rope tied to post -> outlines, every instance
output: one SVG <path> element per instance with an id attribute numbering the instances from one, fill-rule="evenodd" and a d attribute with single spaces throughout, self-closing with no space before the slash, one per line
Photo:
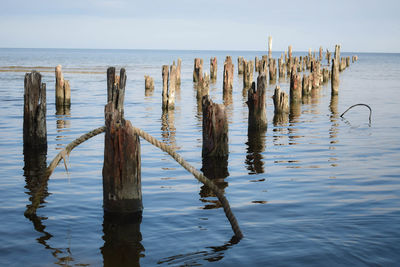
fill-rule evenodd
<path id="1" fill-rule="evenodd" d="M 243 236 L 236 218 L 231 209 L 228 201 L 221 190 L 209 179 L 187 162 L 184 158 L 174 151 L 171 147 L 155 138 L 141 129 L 136 127 L 132 126 L 134 133 L 137 134 L 151 144 L 157 147 L 168 154 L 199 181 L 210 188 L 215 194 L 223 207 L 225 214 L 231 225 L 233 231 L 237 239 L 240 240 Z M 43 182 L 43 188 L 45 187 L 49 178 L 58 164 L 63 158 L 65 162 L 65 155 L 68 155 L 77 146 L 87 140 L 101 133 L 105 132 L 106 126 L 102 126 L 91 131 L 79 137 L 69 144 L 55 156 L 45 171 Z M 35 215 L 36 211 L 40 204 L 40 200 L 43 194 L 43 190 L 39 190 L 32 198 L 32 203 L 25 212 L 25 216 L 30 217 Z"/>

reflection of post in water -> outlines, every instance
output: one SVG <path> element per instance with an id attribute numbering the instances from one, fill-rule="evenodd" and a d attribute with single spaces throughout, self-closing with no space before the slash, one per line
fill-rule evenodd
<path id="1" fill-rule="evenodd" d="M 101 248 L 101 252 L 103 256 L 103 266 L 140 266 L 140 258 L 144 256 L 143 252 L 146 251 L 141 243 L 142 237 L 140 230 L 140 226 L 142 218 L 141 215 L 137 214 L 139 216 L 107 216 L 105 213 L 104 217 L 103 228 L 103 236 L 104 244 Z"/>
<path id="2" fill-rule="evenodd" d="M 293 145 L 298 143 L 295 142 L 295 139 L 297 139 L 301 136 L 296 135 L 296 132 L 299 130 L 294 126 L 299 122 L 299 118 L 301 114 L 301 102 L 295 101 L 291 101 L 290 104 L 289 123 L 288 131 L 289 133 L 289 145 Z"/>
<path id="3" fill-rule="evenodd" d="M 161 133 L 163 141 L 169 144 L 172 148 L 176 149 L 176 140 L 175 136 L 176 132 L 176 129 L 174 125 L 174 110 L 163 110 L 162 114 L 161 123 L 161 128 L 162 132 Z"/>
<path id="4" fill-rule="evenodd" d="M 202 170 L 205 176 L 212 180 L 222 189 L 228 185 L 223 179 L 229 175 L 228 170 L 228 158 L 229 154 L 228 141 L 228 126 L 227 117 L 224 104 L 214 104 L 207 94 L 202 98 L 203 120 L 203 140 L 202 151 L 203 163 Z M 203 185 L 200 194 L 202 198 L 210 196 L 214 196 L 210 189 Z M 213 201 L 205 200 L 201 201 L 214 203 L 214 205 L 206 205 L 206 208 L 217 208 L 222 206 L 217 200 Z"/>
<path id="5" fill-rule="evenodd" d="M 248 126 L 248 136 L 246 161 L 245 162 L 249 171 L 249 174 L 253 174 L 264 173 L 264 166 L 263 157 L 261 154 L 265 149 L 265 138 L 266 128 L 260 129 L 252 129 Z"/>
<path id="6" fill-rule="evenodd" d="M 338 96 L 337 94 L 333 94 L 331 95 L 330 108 L 331 113 L 330 120 L 332 124 L 332 125 L 329 131 L 329 136 L 331 140 L 330 142 L 331 146 L 328 148 L 332 150 L 335 149 L 334 144 L 335 144 L 339 141 L 337 140 L 338 130 L 338 125 L 339 127 L 338 118 Z"/>
<path id="7" fill-rule="evenodd" d="M 65 138 L 64 132 L 69 131 L 65 129 L 71 128 L 70 127 L 71 122 L 70 119 L 71 115 L 69 106 L 57 106 L 56 109 L 56 114 L 57 122 L 56 120 L 57 128 L 57 134 L 56 138 L 57 144 L 57 149 L 62 149 L 64 145 L 61 141 L 61 140 Z"/>

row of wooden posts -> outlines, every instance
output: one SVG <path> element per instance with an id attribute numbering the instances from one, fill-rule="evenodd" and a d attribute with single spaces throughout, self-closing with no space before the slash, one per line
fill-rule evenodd
<path id="1" fill-rule="evenodd" d="M 141 214 L 142 210 L 140 143 L 138 135 L 133 131 L 131 122 L 124 119 L 124 99 L 127 76 L 124 68 L 117 76 L 115 68 L 111 67 L 107 69 L 107 103 L 105 107 L 105 123 L 106 127 L 103 172 L 103 206 L 106 215 L 123 214 Z M 303 58 L 292 57 L 292 49 L 290 45 L 288 52 L 289 57 L 278 59 L 279 77 L 286 72 L 290 78 L 290 97 L 277 86 L 274 93 L 273 100 L 275 108 L 275 114 L 289 114 L 289 98 L 291 103 L 301 102 L 301 99 L 309 95 L 312 90 L 331 79 L 332 95 L 338 95 L 339 79 L 339 72 L 349 66 L 350 58 L 340 58 L 340 46 L 336 45 L 331 71 L 324 67 L 321 72 L 322 49 L 318 58 L 310 54 Z M 226 162 L 229 154 L 228 141 L 228 122 L 224 104 L 213 103 L 208 93 L 209 83 L 217 78 L 217 61 L 214 56 L 210 61 L 210 76 L 203 74 L 203 60 L 198 58 L 194 60 L 193 80 L 198 88 L 197 96 L 202 105 L 203 117 L 203 144 L 202 148 L 203 166 L 203 172 L 210 178 L 218 178 L 220 172 L 218 165 L 225 166 L 220 162 Z M 267 75 L 270 81 L 276 80 L 277 66 L 269 51 L 269 56 L 263 56 L 261 60 L 247 61 L 242 58 L 238 58 L 238 72 L 243 74 L 243 89 L 247 90 L 249 111 L 248 124 L 249 132 L 267 128 L 266 104 Z M 34 71 L 25 75 L 24 110 L 24 152 L 31 151 L 47 151 L 46 108 L 46 84 L 42 83 L 40 73 Z M 162 94 L 162 108 L 167 111 L 175 108 L 175 91 L 181 82 L 181 61 L 179 58 L 176 64 L 162 66 L 163 87 Z M 71 97 L 69 82 L 63 79 L 61 66 L 57 66 L 55 71 L 56 79 L 56 106 L 69 106 Z M 224 63 L 223 80 L 223 96 L 232 94 L 233 86 L 234 67 L 231 56 L 227 56 Z M 154 90 L 154 81 L 150 76 L 145 76 L 145 84 L 146 90 Z M 298 74 L 305 69 L 310 69 L 310 75 Z M 253 81 L 253 70 L 258 71 L 257 81 Z M 329 63 L 330 55 L 328 51 L 326 56 Z M 209 162 L 213 163 L 212 167 L 206 166 Z M 351 61 L 356 61 L 358 57 L 354 56 Z"/>

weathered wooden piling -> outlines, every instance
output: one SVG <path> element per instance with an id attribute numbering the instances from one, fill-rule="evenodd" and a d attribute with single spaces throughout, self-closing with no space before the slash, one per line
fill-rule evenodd
<path id="1" fill-rule="evenodd" d="M 258 72 L 259 70 L 259 66 L 260 62 L 258 57 L 256 55 L 255 58 L 255 62 L 254 60 L 255 64 L 255 72 Z"/>
<path id="2" fill-rule="evenodd" d="M 271 59 L 272 59 L 272 36 L 269 36 L 268 39 L 268 58 Z"/>
<path id="3" fill-rule="evenodd" d="M 335 45 L 335 47 L 334 58 L 335 58 L 337 63 L 341 62 L 340 61 L 340 45 Z"/>
<path id="4" fill-rule="evenodd" d="M 212 82 L 215 82 L 217 78 L 217 59 L 216 57 L 212 57 L 210 60 L 210 78 Z"/>
<path id="5" fill-rule="evenodd" d="M 323 58 L 323 50 L 322 46 L 320 46 L 319 51 L 319 61 L 321 62 Z"/>
<path id="6" fill-rule="evenodd" d="M 193 81 L 196 82 L 203 76 L 203 59 L 197 58 L 195 58 L 194 61 Z"/>
<path id="7" fill-rule="evenodd" d="M 346 68 L 350 66 L 350 57 L 346 57 Z"/>
<path id="8" fill-rule="evenodd" d="M 272 57 L 269 61 L 269 79 L 271 83 L 274 83 L 276 81 L 277 73 L 276 59 L 272 59 Z"/>
<path id="9" fill-rule="evenodd" d="M 280 80 L 281 78 L 285 78 L 285 69 L 284 65 L 285 66 L 283 61 L 282 58 L 282 57 L 278 59 L 278 63 L 279 75 Z"/>
<path id="10" fill-rule="evenodd" d="M 297 102 L 301 101 L 302 95 L 302 91 L 301 76 L 298 74 L 297 74 L 295 69 L 293 68 L 290 79 L 290 102 Z"/>
<path id="11" fill-rule="evenodd" d="M 322 81 L 323 83 L 327 83 L 328 82 L 330 77 L 330 73 L 328 68 L 324 67 L 322 70 Z"/>
<path id="12" fill-rule="evenodd" d="M 265 129 L 267 127 L 266 106 L 266 79 L 267 81 L 266 75 L 263 73 L 257 77 L 257 91 L 255 82 L 253 82 L 251 87 L 248 92 L 248 99 L 247 103 L 249 111 L 248 120 L 248 125 L 249 129 L 257 130 L 261 129 Z"/>
<path id="13" fill-rule="evenodd" d="M 197 84 L 197 99 L 198 101 L 202 101 L 203 96 L 208 95 L 209 93 L 209 88 L 210 78 L 208 74 L 209 73 L 204 73 L 204 76 L 200 78 L 200 79 Z"/>
<path id="14" fill-rule="evenodd" d="M 46 116 L 46 84 L 41 82 L 42 75 L 34 70 L 30 73 L 26 73 L 24 81 L 24 110 L 23 133 L 24 150 L 32 150 L 34 149 L 47 151 L 47 139 Z"/>
<path id="15" fill-rule="evenodd" d="M 356 62 L 358 60 L 358 56 L 352 56 L 352 63 Z"/>
<path id="16" fill-rule="evenodd" d="M 228 138 L 228 125 L 227 116 L 224 104 L 217 104 L 212 101 L 208 95 L 204 95 L 202 100 L 203 120 L 203 127 L 202 125 L 203 132 L 202 137 L 203 135 L 202 156 L 205 157 L 224 158 L 229 155 Z"/>
<path id="17" fill-rule="evenodd" d="M 266 55 L 262 56 L 262 58 L 259 63 L 259 68 L 258 70 L 259 74 L 264 73 L 268 73 L 268 56 L 264 56 Z"/>
<path id="18" fill-rule="evenodd" d="M 182 61 L 179 57 L 177 61 L 176 74 L 176 84 L 178 87 L 181 83 L 181 67 Z"/>
<path id="19" fill-rule="evenodd" d="M 175 108 L 175 93 L 177 85 L 177 72 L 175 64 L 174 64 L 170 66 L 169 84 L 168 89 L 168 101 L 167 99 L 168 105 L 168 109 L 171 110 Z"/>
<path id="20" fill-rule="evenodd" d="M 292 45 L 289 45 L 288 48 L 288 54 L 289 62 L 292 58 Z"/>
<path id="21" fill-rule="evenodd" d="M 107 93 L 111 95 L 105 108 L 105 122 L 106 126 L 105 135 L 103 172 L 103 206 L 105 215 L 110 215 L 114 214 L 118 215 L 137 214 L 141 214 L 143 207 L 142 202 L 141 181 L 140 139 L 138 135 L 133 132 L 133 128 L 130 121 L 124 119 L 124 112 L 123 112 L 126 77 L 125 69 L 122 68 L 120 72 L 119 81 L 115 81 L 115 68 L 109 68 L 107 72 L 107 85 L 111 85 L 111 92 Z"/>
<path id="22" fill-rule="evenodd" d="M 309 96 L 311 93 L 312 88 L 312 84 L 310 80 L 310 76 L 303 74 L 302 83 L 302 96 Z"/>
<path id="23" fill-rule="evenodd" d="M 154 90 L 154 79 L 151 77 L 147 75 L 144 76 L 145 80 L 145 90 Z"/>
<path id="24" fill-rule="evenodd" d="M 275 89 L 273 97 L 274 107 L 274 113 L 277 114 L 288 113 L 289 111 L 289 107 L 288 96 L 283 90 L 282 92 L 279 85 L 277 85 Z"/>
<path id="25" fill-rule="evenodd" d="M 167 109 L 168 107 L 168 89 L 169 73 L 169 69 L 168 65 L 163 65 L 162 68 L 162 77 L 163 83 L 162 100 L 162 107 L 163 109 Z"/>
<path id="26" fill-rule="evenodd" d="M 223 83 L 223 93 L 224 95 L 228 93 L 230 94 L 232 93 L 233 85 L 234 66 L 232 62 L 232 58 L 229 56 L 227 56 L 225 61 L 224 64 Z"/>
<path id="27" fill-rule="evenodd" d="M 62 72 L 61 65 L 57 65 L 55 69 L 55 74 L 56 82 L 55 86 L 56 90 L 55 89 L 56 101 L 56 105 L 57 107 L 64 106 L 70 106 L 71 104 L 71 93 L 69 81 L 64 79 Z"/>
<path id="28" fill-rule="evenodd" d="M 327 60 L 328 67 L 330 65 L 331 61 L 331 52 L 329 52 L 328 48 L 326 51 L 326 56 L 325 57 Z"/>
<path id="29" fill-rule="evenodd" d="M 243 60 L 244 71 L 243 74 L 243 88 L 244 90 L 250 88 L 253 81 L 253 70 L 254 66 L 253 65 L 253 61 L 250 60 L 250 61 Z"/>
<path id="30" fill-rule="evenodd" d="M 244 70 L 244 58 L 241 56 L 239 56 L 238 59 L 238 74 L 243 74 Z"/>
<path id="31" fill-rule="evenodd" d="M 312 74 L 312 89 L 318 89 L 320 86 L 321 77 L 320 72 L 320 62 L 314 59 L 313 60 L 313 64 L 312 71 L 311 76 Z"/>
<path id="32" fill-rule="evenodd" d="M 340 72 L 341 72 L 346 69 L 346 59 L 344 58 L 340 58 L 339 71 Z"/>
<path id="33" fill-rule="evenodd" d="M 338 94 L 339 84 L 339 62 L 338 62 L 335 57 L 333 60 L 332 58 L 332 63 L 331 80 L 331 93 L 332 95 L 336 95 Z"/>

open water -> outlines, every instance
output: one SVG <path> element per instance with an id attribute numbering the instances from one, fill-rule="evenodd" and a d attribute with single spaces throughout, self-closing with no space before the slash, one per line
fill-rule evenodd
<path id="1" fill-rule="evenodd" d="M 247 125 L 248 109 L 242 91 L 242 77 L 237 74 L 237 56 L 253 60 L 266 52 L 228 51 L 87 50 L 41 49 L 0 49 L 0 266 L 116 266 L 125 264 L 147 266 L 213 265 L 230 266 L 265 266 L 308 265 L 312 266 L 399 265 L 400 258 L 400 54 L 357 53 L 359 60 L 340 74 L 339 97 L 331 98 L 329 82 L 313 93 L 313 97 L 294 107 L 286 122 L 274 125 L 272 96 L 275 85 L 269 83 L 267 106 L 268 130 L 248 135 Z M 239 243 L 232 240 L 233 232 L 216 198 L 164 152 L 141 140 L 142 163 L 143 218 L 141 223 L 113 228 L 104 223 L 102 203 L 102 175 L 104 134 L 95 137 L 75 148 L 69 156 L 68 173 L 61 163 L 49 179 L 46 196 L 34 221 L 23 216 L 35 187 L 34 166 L 28 166 L 29 157 L 40 164 L 49 163 L 60 149 L 79 136 L 104 124 L 104 106 L 106 102 L 106 70 L 108 66 L 125 67 L 128 76 L 125 100 L 125 117 L 135 125 L 173 146 L 186 160 L 201 170 L 202 118 L 192 80 L 194 57 L 204 58 L 204 71 L 209 71 L 209 58 L 216 55 L 218 61 L 218 79 L 210 87 L 210 95 L 215 102 L 222 103 L 222 81 L 223 61 L 227 55 L 232 56 L 235 67 L 234 85 L 232 103 L 227 106 L 229 123 L 229 143 L 228 176 L 218 183 L 224 190 L 245 236 Z M 47 115 L 48 149 L 47 156 L 23 156 L 23 109 L 24 75 L 33 69 L 40 71 L 47 86 Z M 182 60 L 182 83 L 176 99 L 176 110 L 162 114 L 161 103 L 162 80 L 161 65 L 173 63 L 179 56 Z M 70 80 L 73 106 L 62 114 L 56 112 L 54 91 L 55 83 L 54 67 L 62 64 L 65 79 Z M 144 74 L 155 78 L 155 91 L 151 94 L 144 94 Z M 341 118 L 340 114 L 357 102 L 368 104 L 372 109 L 372 122 L 368 122 L 369 112 L 366 107 L 355 107 Z M 288 93 L 288 80 L 276 81 Z M 297 51 L 294 56 L 307 55 Z M 272 56 L 276 58 L 282 53 L 276 52 Z M 355 53 L 341 54 L 349 57 Z"/>

